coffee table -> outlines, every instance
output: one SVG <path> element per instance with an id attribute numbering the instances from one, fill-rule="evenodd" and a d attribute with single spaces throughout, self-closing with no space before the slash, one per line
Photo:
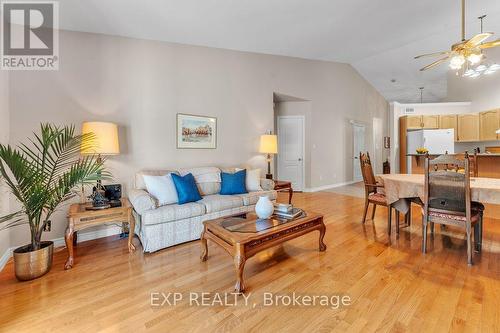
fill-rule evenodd
<path id="1" fill-rule="evenodd" d="M 208 250 L 207 241 L 209 240 L 220 246 L 230 254 L 233 258 L 236 275 L 235 291 L 239 293 L 243 292 L 245 288 L 243 276 L 245 261 L 259 252 L 287 241 L 317 230 L 319 231 L 319 251 L 326 251 L 326 246 L 323 241 L 326 230 L 322 215 L 311 212 L 305 212 L 303 216 L 292 220 L 286 220 L 273 217 L 266 220 L 262 220 L 252 213 L 246 214 L 246 216 L 234 216 L 206 221 L 204 223 L 204 229 L 201 235 L 201 243 L 202 249 L 201 260 L 205 262 L 208 258 Z"/>

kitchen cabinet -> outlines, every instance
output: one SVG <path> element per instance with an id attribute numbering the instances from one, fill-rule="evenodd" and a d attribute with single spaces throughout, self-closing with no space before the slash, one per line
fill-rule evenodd
<path id="1" fill-rule="evenodd" d="M 483 112 L 479 113 L 480 125 L 480 141 L 490 141 L 497 140 L 499 136 L 495 133 L 500 127 L 500 110 L 492 110 Z"/>
<path id="2" fill-rule="evenodd" d="M 418 115 L 420 116 L 407 116 L 405 117 L 406 121 L 406 128 L 409 129 L 421 129 L 422 127 L 422 116 Z"/>
<path id="3" fill-rule="evenodd" d="M 422 128 L 427 129 L 439 129 L 439 115 L 426 115 L 422 116 Z"/>
<path id="4" fill-rule="evenodd" d="M 439 121 L 440 129 L 454 129 L 455 135 L 455 141 L 457 141 L 458 135 L 458 130 L 457 115 L 440 115 L 439 117 Z"/>
<path id="5" fill-rule="evenodd" d="M 404 117 L 406 122 L 407 128 L 408 129 L 439 129 L 439 115 L 421 115 L 417 116 L 406 116 Z"/>
<path id="6" fill-rule="evenodd" d="M 458 140 L 456 141 L 463 142 L 476 142 L 480 140 L 479 130 L 480 124 L 479 126 L 480 121 L 479 114 L 459 114 L 458 117 Z"/>

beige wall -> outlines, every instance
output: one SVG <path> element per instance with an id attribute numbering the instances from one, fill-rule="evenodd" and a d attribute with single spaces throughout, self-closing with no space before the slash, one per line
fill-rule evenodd
<path id="1" fill-rule="evenodd" d="M 134 171 L 145 168 L 173 168 L 206 165 L 228 166 L 244 163 L 265 168 L 265 159 L 257 152 L 259 136 L 274 127 L 273 116 L 273 91 L 311 100 L 311 144 L 316 147 L 311 153 L 310 185 L 314 187 L 348 181 L 352 175 L 352 167 L 346 162 L 351 156 L 351 152 L 348 121 L 352 119 L 370 124 L 374 116 L 386 119 L 387 103 L 350 65 L 285 57 L 265 55 L 85 33 L 60 32 L 60 71 L 19 72 L 11 73 L 11 85 L 11 141 L 15 143 L 26 138 L 42 121 L 81 126 L 81 121 L 92 120 L 114 121 L 119 124 L 122 155 L 110 158 L 109 164 L 118 182 L 124 184 L 126 190 L 132 186 Z M 218 117 L 218 146 L 216 150 L 177 150 L 175 142 L 175 116 L 177 112 Z M 46 238 L 62 237 L 65 226 L 63 209 L 54 219 L 53 230 Z M 27 237 L 16 232 L 12 239 L 13 244 L 26 243 Z"/>
<path id="2" fill-rule="evenodd" d="M 9 139 L 9 79 L 7 71 L 0 70 L 0 143 L 7 144 Z M 4 185 L 0 178 L 0 216 L 3 216 L 9 212 L 9 196 L 5 184 Z M 10 246 L 9 234 L 10 230 L 0 230 L 0 258 Z M 0 229 L 2 228 L 2 224 L 0 224 Z"/>

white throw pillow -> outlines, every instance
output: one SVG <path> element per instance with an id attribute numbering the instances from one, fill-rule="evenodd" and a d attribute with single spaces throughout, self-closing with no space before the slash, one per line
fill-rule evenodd
<path id="1" fill-rule="evenodd" d="M 246 169 L 246 187 L 247 191 L 251 192 L 256 191 L 262 191 L 262 189 L 260 185 L 260 174 L 261 170 L 259 169 L 255 169 L 249 170 L 251 169 Z M 237 171 L 243 170 L 243 169 L 236 168 L 236 172 Z"/>
<path id="2" fill-rule="evenodd" d="M 143 175 L 144 182 L 149 193 L 158 200 L 159 206 L 177 203 L 178 199 L 177 191 L 173 182 L 170 172 L 168 175 L 159 176 Z"/>

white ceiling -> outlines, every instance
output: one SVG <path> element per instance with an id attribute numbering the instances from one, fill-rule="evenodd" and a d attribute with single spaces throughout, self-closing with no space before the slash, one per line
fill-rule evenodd
<path id="1" fill-rule="evenodd" d="M 446 66 L 422 73 L 418 69 L 433 60 L 414 60 L 413 56 L 423 53 L 445 50 L 460 39 L 460 0 L 245 0 L 60 0 L 60 28 L 64 29 L 124 36 L 271 54 L 350 63 L 389 101 L 412 102 L 420 100 L 418 87 L 424 86 L 425 101 L 438 101 L 446 96 Z M 500 35 L 500 0 L 468 0 L 468 37 L 479 31 L 479 23 L 476 17 L 482 14 L 488 14 L 485 24 L 485 31 L 493 31 Z"/>

